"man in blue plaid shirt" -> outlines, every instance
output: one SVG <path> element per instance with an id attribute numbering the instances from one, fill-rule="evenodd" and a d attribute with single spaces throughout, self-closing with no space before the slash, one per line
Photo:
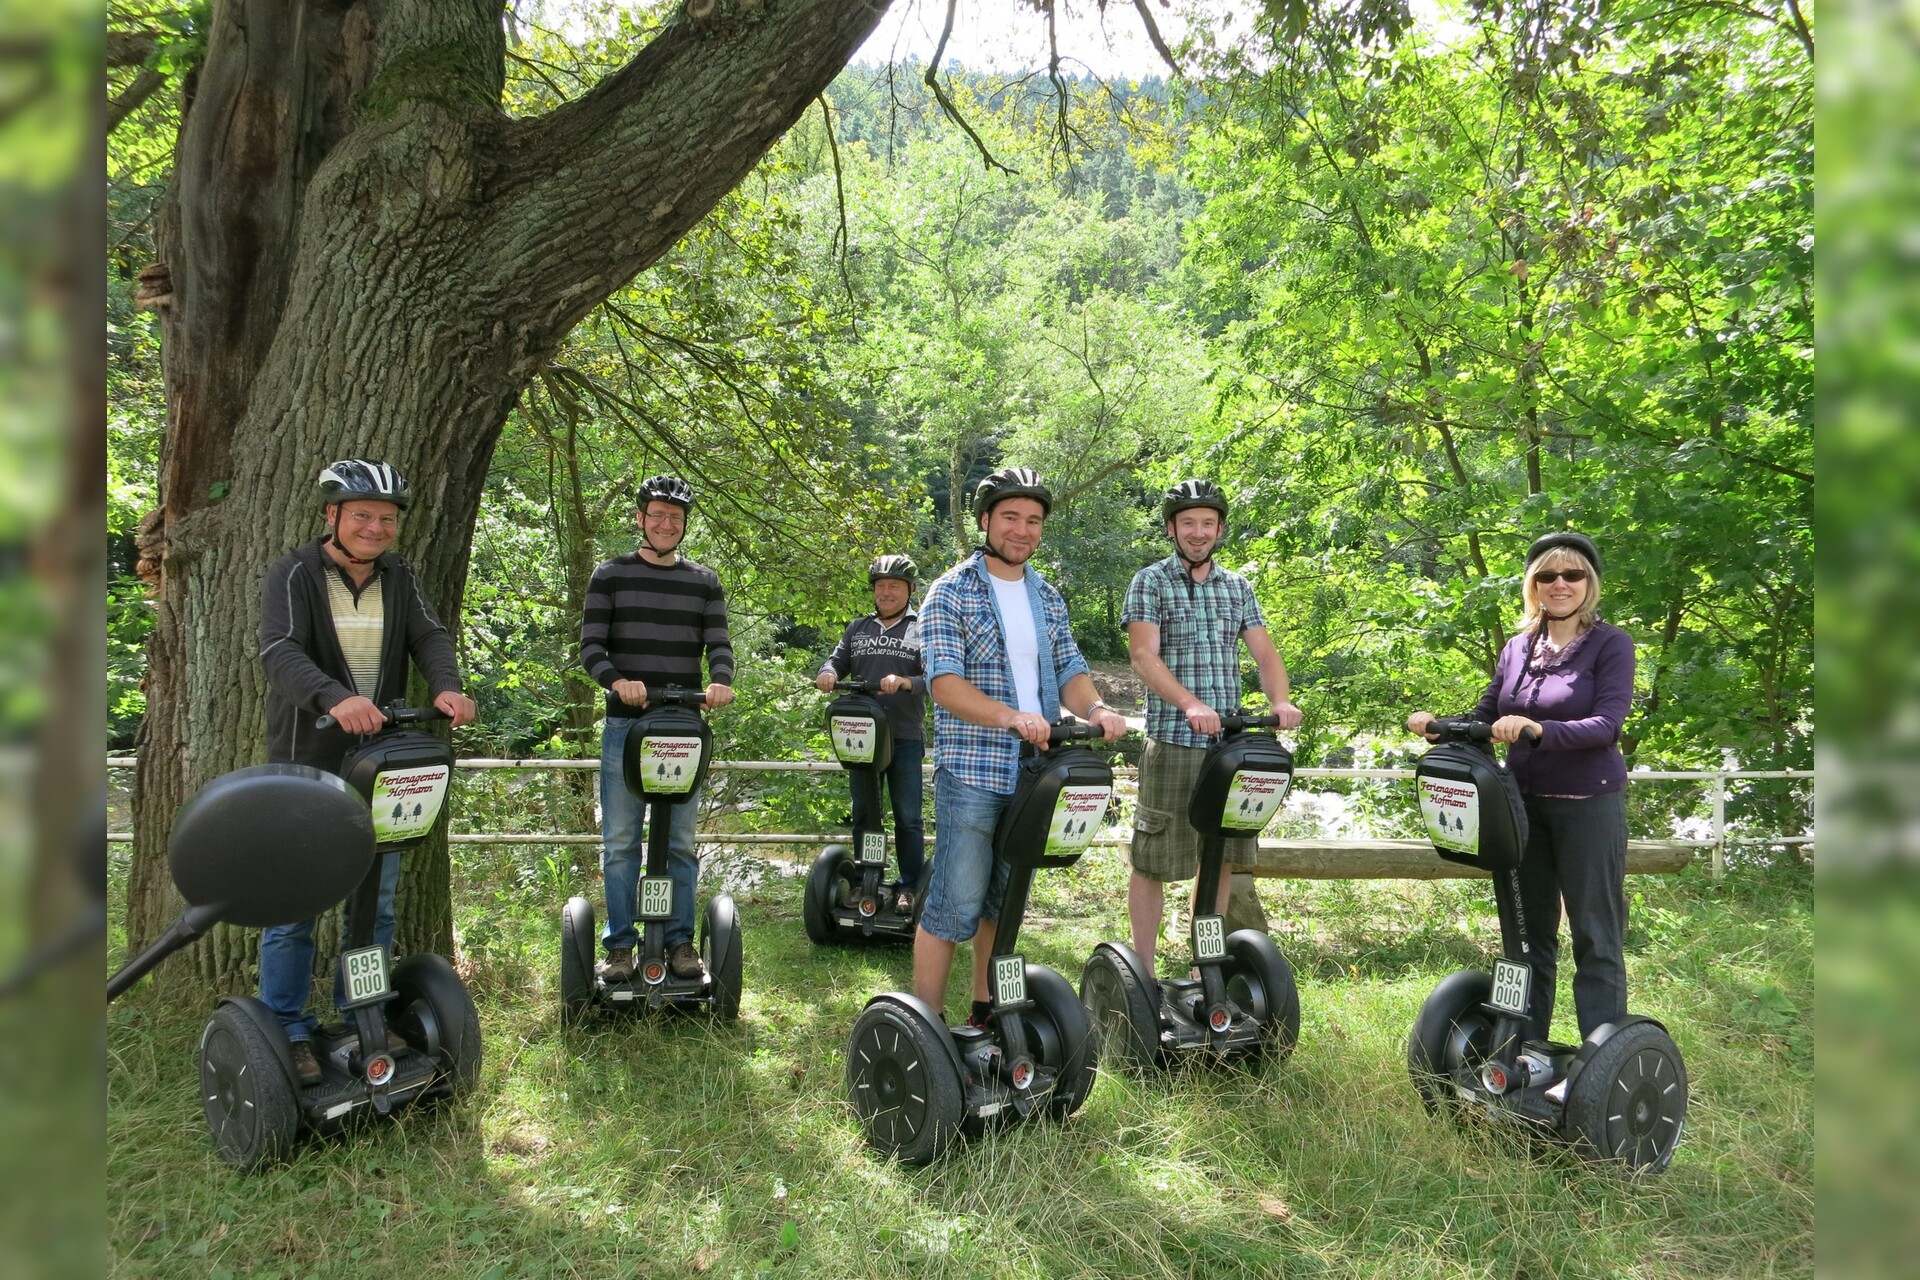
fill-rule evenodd
<path id="1" fill-rule="evenodd" d="M 1246 578 L 1214 565 L 1212 556 L 1225 531 L 1228 503 L 1210 480 L 1187 480 L 1170 488 L 1163 499 L 1163 521 L 1176 553 L 1137 572 L 1122 607 L 1132 667 L 1147 685 L 1147 745 L 1140 764 L 1128 905 L 1133 948 L 1151 974 L 1163 918 L 1165 883 L 1196 876 L 1202 839 L 1187 820 L 1187 811 L 1207 745 L 1220 731 L 1220 713 L 1233 713 L 1243 697 L 1238 648 L 1243 641 L 1258 670 L 1262 687 L 1283 728 L 1296 728 L 1303 715 L 1289 700 L 1289 679 Z M 1249 862 L 1258 846 L 1255 837 L 1227 841 L 1225 864 Z M 1223 873 L 1212 913 L 1225 915 L 1231 877 Z"/>
<path id="2" fill-rule="evenodd" d="M 1115 741 L 1126 723 L 1103 703 L 1069 630 L 1065 601 L 1028 563 L 1040 542 L 1052 495 L 1040 477 L 1030 468 L 1008 467 L 990 474 L 976 489 L 974 508 L 984 545 L 932 584 L 920 612 L 921 655 L 935 706 L 935 809 L 937 850 L 914 947 L 915 994 L 944 1018 L 944 994 L 958 943 L 973 941 L 973 1003 L 968 1022 L 978 1026 L 989 1015 L 988 964 L 1010 867 L 994 858 L 992 840 L 999 818 L 1015 788 L 1022 739 L 1043 749 L 1062 705 Z"/>

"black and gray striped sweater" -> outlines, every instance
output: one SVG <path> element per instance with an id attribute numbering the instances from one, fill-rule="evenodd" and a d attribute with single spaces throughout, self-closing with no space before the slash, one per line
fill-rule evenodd
<path id="1" fill-rule="evenodd" d="M 581 629 L 580 661 L 587 674 L 607 692 L 606 707 L 609 716 L 636 717 L 645 710 L 622 702 L 610 692 L 616 679 L 634 679 L 650 685 L 703 689 L 708 682 L 732 685 L 734 664 L 724 592 L 714 571 L 682 556 L 669 566 L 653 565 L 634 552 L 610 559 L 596 567 L 588 586 Z M 701 676 L 703 655 L 708 675 Z"/>

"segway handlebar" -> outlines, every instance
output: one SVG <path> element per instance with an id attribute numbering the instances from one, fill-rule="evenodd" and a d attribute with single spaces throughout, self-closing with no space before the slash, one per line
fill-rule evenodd
<path id="1" fill-rule="evenodd" d="M 1492 726 L 1488 723 L 1466 717 L 1436 718 L 1428 722 L 1426 732 L 1430 735 L 1439 735 L 1439 741 L 1460 740 L 1483 744 L 1492 742 Z M 1542 735 L 1535 729 L 1523 730 L 1523 736 L 1531 743 L 1538 743 Z"/>
<path id="2" fill-rule="evenodd" d="M 447 713 L 436 707 L 417 707 L 395 703 L 378 708 L 387 722 L 381 729 L 397 724 L 420 723 L 452 719 Z M 329 714 L 317 718 L 314 729 L 323 730 L 335 727 L 338 722 Z"/>
<path id="3" fill-rule="evenodd" d="M 649 686 L 647 692 L 647 703 L 649 708 L 657 706 L 680 706 L 698 709 L 704 708 L 707 694 L 703 690 L 668 687 L 656 688 Z"/>
<path id="4" fill-rule="evenodd" d="M 1220 720 L 1222 733 L 1231 733 L 1254 729 L 1279 727 L 1279 717 L 1277 713 L 1248 714 L 1240 712 L 1232 714 L 1220 714 Z"/>
<path id="5" fill-rule="evenodd" d="M 851 676 L 837 678 L 833 688 L 827 692 L 834 694 L 857 694 L 878 695 L 882 693 L 879 682 Z"/>
<path id="6" fill-rule="evenodd" d="M 1048 750 L 1076 741 L 1090 741 L 1105 740 L 1102 731 L 1090 724 L 1073 720 L 1053 721 L 1049 726 Z M 1007 729 L 1008 733 L 1020 736 L 1014 729 Z"/>

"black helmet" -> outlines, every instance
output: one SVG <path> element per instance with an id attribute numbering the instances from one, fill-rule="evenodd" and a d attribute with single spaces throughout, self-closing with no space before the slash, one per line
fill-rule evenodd
<path id="1" fill-rule="evenodd" d="M 651 501 L 658 500 L 669 502 L 681 507 L 683 511 L 689 511 L 694 501 L 693 490 L 688 483 L 677 477 L 666 475 L 655 475 L 644 480 L 639 487 L 638 504 L 643 511 Z"/>
<path id="2" fill-rule="evenodd" d="M 333 505 L 356 500 L 388 501 L 404 511 L 410 504 L 411 496 L 406 480 L 388 463 L 360 459 L 344 459 L 330 464 L 321 471 L 318 480 L 318 489 L 324 505 Z"/>
<path id="3" fill-rule="evenodd" d="M 883 578 L 903 580 L 910 588 L 914 584 L 917 574 L 917 567 L 909 557 L 899 554 L 887 554 L 879 557 L 869 566 L 868 577 L 870 585 Z"/>
<path id="4" fill-rule="evenodd" d="M 1193 479 L 1180 482 L 1167 490 L 1163 498 L 1162 513 L 1163 523 L 1171 520 L 1182 511 L 1197 508 L 1206 508 L 1216 511 L 1224 524 L 1228 514 L 1227 502 L 1221 490 L 1211 480 Z"/>
<path id="5" fill-rule="evenodd" d="M 1548 551 L 1560 548 L 1571 550 L 1585 557 L 1597 574 L 1602 570 L 1602 559 L 1593 541 L 1585 535 L 1574 531 L 1563 531 L 1542 536 L 1533 542 L 1526 555 L 1526 564 L 1529 569 Z"/>
<path id="6" fill-rule="evenodd" d="M 976 488 L 973 506 L 976 517 L 990 514 L 994 506 L 1003 501 L 1015 498 L 1029 498 L 1040 502 L 1044 514 L 1051 514 L 1052 494 L 1036 470 L 1030 467 L 1001 467 L 982 480 Z"/>

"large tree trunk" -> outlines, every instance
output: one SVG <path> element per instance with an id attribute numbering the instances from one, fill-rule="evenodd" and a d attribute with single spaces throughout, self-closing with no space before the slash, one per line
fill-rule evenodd
<path id="1" fill-rule="evenodd" d="M 417 495 L 400 540 L 444 622 L 457 624 L 472 528 L 493 443 L 521 390 L 580 317 L 658 257 L 734 186 L 830 81 L 877 22 L 886 0 L 739 0 L 684 9 L 631 63 L 581 99 L 538 119 L 510 121 L 500 112 L 504 51 L 499 0 L 377 0 L 292 6 L 281 0 L 224 0 L 212 14 L 205 59 L 189 83 L 172 187 L 156 231 L 172 284 L 162 330 L 169 410 L 155 542 L 162 572 L 134 799 L 136 842 L 128 905 L 129 946 L 137 948 L 164 928 L 178 909 L 163 865 L 166 836 L 175 807 L 212 776 L 262 758 L 264 685 L 256 657 L 259 583 L 272 559 L 319 528 L 311 484 L 323 463 L 340 456 L 379 456 L 401 468 Z M 449 947 L 445 846 L 417 858 L 402 905 L 402 950 Z M 250 982 L 251 938 L 219 930 L 193 952 L 199 978 L 222 989 Z"/>

